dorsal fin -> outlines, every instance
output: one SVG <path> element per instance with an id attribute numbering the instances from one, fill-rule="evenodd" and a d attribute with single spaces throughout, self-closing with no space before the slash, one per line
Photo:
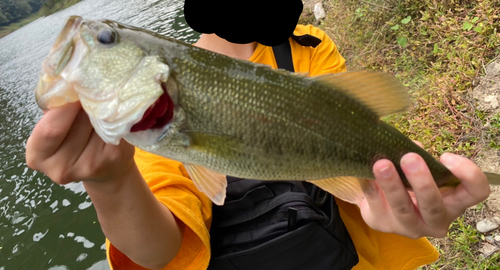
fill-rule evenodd
<path id="1" fill-rule="evenodd" d="M 365 71 L 356 71 L 343 73 L 320 75 L 313 78 L 333 87 L 336 91 L 340 91 L 349 96 L 354 98 L 371 109 L 379 118 L 408 110 L 411 106 L 411 100 L 406 89 L 399 80 L 390 74 L 381 72 Z"/>

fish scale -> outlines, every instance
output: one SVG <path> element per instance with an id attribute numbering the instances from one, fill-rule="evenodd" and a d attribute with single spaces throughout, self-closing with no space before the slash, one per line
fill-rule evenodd
<path id="1" fill-rule="evenodd" d="M 401 135 L 399 140 L 391 140 L 392 134 L 382 127 L 379 120 L 374 120 L 373 113 L 351 98 L 337 94 L 330 89 L 311 79 L 291 76 L 285 73 L 271 74 L 270 70 L 259 70 L 261 80 L 252 82 L 251 87 L 244 87 L 256 75 L 255 69 L 239 73 L 235 76 L 223 71 L 215 70 L 199 71 L 196 67 L 209 65 L 194 58 L 189 58 L 193 63 L 177 73 L 190 75 L 185 77 L 176 76 L 182 85 L 190 85 L 189 89 L 181 89 L 180 106 L 184 108 L 190 120 L 189 125 L 193 130 L 228 136 L 230 140 L 240 139 L 247 143 L 233 152 L 207 153 L 193 151 L 189 161 L 198 160 L 215 160 L 209 166 L 222 173 L 260 179 L 322 179 L 328 177 L 351 175 L 364 178 L 373 178 L 371 167 L 377 158 L 386 157 L 398 164 L 401 156 L 407 152 L 393 151 L 384 155 L 379 153 L 388 152 L 394 146 L 394 142 L 410 141 Z M 312 131 L 299 122 L 302 119 L 314 119 L 320 123 Z M 412 143 L 406 143 L 406 149 L 430 156 Z M 218 97 L 222 102 L 214 103 L 200 101 L 212 101 L 216 98 L 199 99 L 199 96 Z M 444 166 L 435 166 L 434 174 L 442 174 Z M 215 78 L 215 83 L 207 85 L 205 78 Z M 245 115 L 245 126 L 241 125 L 240 115 Z M 230 86 L 243 87 L 245 91 L 239 91 Z M 373 148 L 373 141 L 378 142 L 379 148 Z M 269 119 L 267 124 L 259 120 L 263 118 Z M 236 163 L 244 165 L 231 169 Z M 281 149 L 295 149 L 284 153 Z M 238 94 L 226 95 L 223 91 Z M 336 142 L 327 144 L 324 139 Z M 324 108 L 323 112 L 312 108 Z M 374 138 L 373 134 L 379 134 L 378 138 Z M 313 137 L 322 137 L 319 141 Z M 159 152 L 168 152 L 167 148 Z M 191 105 L 183 107 L 183 103 Z M 196 84 L 203 81 L 204 85 Z M 251 103 L 252 107 L 244 106 Z M 372 131 L 366 131 L 370 126 Z M 276 106 L 278 99 L 280 106 Z M 274 78 L 265 80 L 261 78 Z M 199 91 L 189 92 L 194 89 Z"/>
<path id="2" fill-rule="evenodd" d="M 243 91 L 232 90 L 227 82 L 242 81 L 242 85 L 256 75 L 249 71 L 247 77 L 239 76 L 236 80 L 226 72 L 209 73 L 213 77 L 217 78 L 213 86 L 197 86 L 190 78 L 209 76 L 204 71 L 190 72 L 186 70 L 178 73 L 190 74 L 189 78 L 176 77 L 184 85 L 190 85 L 189 89 L 180 89 L 179 105 L 186 111 L 189 121 L 188 126 L 196 131 L 224 135 L 230 140 L 237 140 L 243 142 L 234 153 L 222 152 L 208 155 L 194 151 L 190 160 L 218 160 L 218 164 L 209 164 L 223 173 L 261 179 L 319 179 L 335 176 L 352 175 L 352 171 L 357 171 L 356 177 L 373 177 L 370 170 L 366 173 L 351 169 L 358 159 L 353 159 L 357 154 L 356 148 L 363 148 L 362 141 L 369 142 L 369 138 L 358 138 L 354 140 L 344 134 L 367 134 L 358 132 L 366 129 L 368 123 L 377 126 L 372 117 L 359 117 L 360 121 L 352 117 L 352 113 L 364 115 L 368 114 L 366 107 L 351 99 L 344 97 L 317 82 L 299 77 L 291 77 L 285 73 L 273 74 L 271 70 L 258 70 L 262 73 L 260 78 L 270 77 L 274 79 L 254 83 Z M 302 119 L 314 119 L 322 124 L 313 129 L 303 126 Z M 244 163 L 247 171 L 243 171 L 239 168 L 230 171 L 231 163 Z M 367 167 L 373 162 L 370 157 L 363 159 L 362 167 Z M 198 63 L 197 59 L 192 59 L 193 63 L 187 69 L 204 65 Z M 219 97 L 220 102 L 211 102 L 214 98 L 199 98 L 201 96 Z M 224 95 L 224 91 L 238 93 L 238 97 Z M 284 101 L 280 107 L 275 106 L 275 101 L 280 99 Z M 243 125 L 238 115 L 246 115 Z M 222 146 L 213 148 L 222 149 L 227 142 L 221 141 Z M 258 121 L 266 117 L 267 123 Z M 350 161 L 354 164 L 346 164 L 345 160 Z M 315 97 L 311 92 L 319 92 Z M 341 119 L 351 119 L 344 123 Z M 316 111 L 312 108 L 325 108 Z M 282 162 L 284 155 L 287 162 Z M 242 106 L 249 103 L 253 106 Z M 264 160 L 261 156 L 268 156 Z"/>

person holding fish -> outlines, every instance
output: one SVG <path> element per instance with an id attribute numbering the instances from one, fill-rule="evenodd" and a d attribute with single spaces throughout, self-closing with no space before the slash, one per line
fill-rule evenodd
<path id="1" fill-rule="evenodd" d="M 25 147 L 28 167 L 44 172 L 57 184 L 82 181 L 96 209 L 102 229 L 107 238 L 107 254 L 112 269 L 410 269 L 436 261 L 438 253 L 423 236 L 444 237 L 450 224 L 468 208 L 486 199 L 490 193 L 488 181 L 498 183 L 498 175 L 485 174 L 469 159 L 448 153 L 441 156 L 439 163 L 418 146 L 378 119 L 384 115 L 405 109 L 410 101 L 400 83 L 385 74 L 365 72 L 346 72 L 345 62 L 331 39 L 317 27 L 296 25 L 302 6 L 301 1 L 266 1 L 264 12 L 254 1 L 230 18 L 231 25 L 212 20 L 222 8 L 187 0 L 185 6 L 186 21 L 203 35 L 193 46 L 110 21 L 88 21 L 78 17 L 70 17 L 45 63 L 36 93 L 38 104 L 46 111 L 35 127 Z M 306 74 L 310 77 L 270 69 L 263 65 Z M 259 24 L 249 18 L 276 18 Z"/>

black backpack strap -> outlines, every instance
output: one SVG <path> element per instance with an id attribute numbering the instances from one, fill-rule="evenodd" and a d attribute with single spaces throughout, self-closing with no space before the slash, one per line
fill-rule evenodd
<path id="1" fill-rule="evenodd" d="M 287 70 L 291 72 L 295 72 L 293 62 L 290 41 L 288 40 L 280 45 L 272 47 L 273 51 L 277 64 L 278 68 Z M 321 43 L 321 39 L 307 34 L 299 36 L 293 35 L 292 34 L 291 39 L 301 45 L 315 48 Z"/>
<path id="2" fill-rule="evenodd" d="M 291 72 L 295 72 L 293 62 L 290 41 L 288 40 L 280 45 L 272 47 L 273 51 L 277 64 L 278 68 L 287 70 Z M 303 46 L 309 46 L 314 48 L 321 43 L 321 39 L 315 37 L 307 34 L 308 35 L 298 36 L 292 35 L 292 39 L 296 42 Z M 323 205 L 327 198 L 328 194 L 324 191 L 314 186 L 311 196 L 319 206 Z"/>
<path id="3" fill-rule="evenodd" d="M 289 40 L 288 40 L 281 44 L 282 45 L 274 46 L 272 47 L 273 51 L 277 64 L 278 68 L 287 70 L 291 72 L 295 72 L 292 57 L 291 46 Z"/>

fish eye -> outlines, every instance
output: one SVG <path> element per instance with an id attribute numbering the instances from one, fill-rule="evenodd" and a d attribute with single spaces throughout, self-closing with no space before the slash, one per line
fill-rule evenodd
<path id="1" fill-rule="evenodd" d="M 116 40 L 116 33 L 110 29 L 103 29 L 105 30 L 101 30 L 97 35 L 97 40 L 102 44 L 106 44 L 106 45 L 114 43 Z"/>

